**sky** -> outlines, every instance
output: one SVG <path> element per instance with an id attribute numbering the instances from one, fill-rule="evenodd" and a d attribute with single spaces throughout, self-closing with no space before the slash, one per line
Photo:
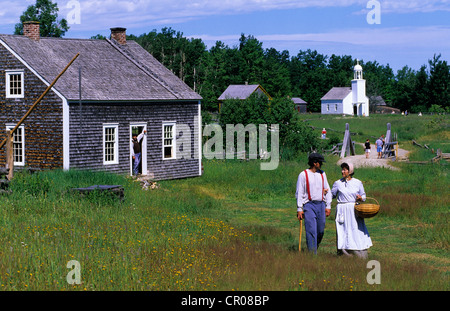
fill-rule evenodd
<path id="1" fill-rule="evenodd" d="M 315 50 L 324 55 L 350 55 L 365 62 L 376 61 L 382 65 L 389 65 L 395 72 L 405 66 L 418 70 L 436 55 L 441 54 L 441 59 L 450 61 L 450 0 L 398 0 L 394 1 L 372 0 L 332 0 L 326 1 L 308 0 L 113 0 L 53 0 L 59 6 L 59 19 L 64 18 L 68 20 L 70 28 L 64 37 L 69 38 L 89 38 L 98 34 L 109 36 L 111 27 L 127 27 L 127 34 L 139 35 L 167 27 L 182 32 L 185 37 L 200 38 L 210 48 L 219 40 L 232 47 L 238 44 L 241 34 L 252 35 L 263 43 L 263 48 L 274 48 L 280 51 L 287 50 L 291 56 L 297 55 L 300 50 Z M 12 34 L 20 16 L 29 5 L 35 4 L 36 0 L 0 0 L 0 34 Z"/>

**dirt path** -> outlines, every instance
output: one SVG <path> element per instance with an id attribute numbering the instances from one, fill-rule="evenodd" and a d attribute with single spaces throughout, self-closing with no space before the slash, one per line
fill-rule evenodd
<path id="1" fill-rule="evenodd" d="M 377 159 L 377 155 L 376 148 L 375 144 L 371 144 L 371 151 L 367 159 L 365 154 L 362 155 L 348 156 L 338 160 L 337 164 L 339 165 L 344 162 L 351 162 L 355 168 L 362 167 L 385 167 L 394 170 L 398 170 L 398 168 L 391 165 L 392 161 L 391 159 Z M 399 158 L 407 157 L 409 151 L 399 148 Z M 358 143 L 363 146 L 365 144 Z"/>

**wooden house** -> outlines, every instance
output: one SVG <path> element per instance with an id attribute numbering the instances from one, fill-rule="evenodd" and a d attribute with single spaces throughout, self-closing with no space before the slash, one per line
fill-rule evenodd
<path id="1" fill-rule="evenodd" d="M 39 37 L 39 23 L 27 21 L 24 25 L 24 36 L 12 35 L 0 35 L 0 140 L 5 139 L 7 130 L 15 126 L 35 101 L 76 54 L 81 54 L 14 134 L 14 157 L 15 167 L 27 167 L 41 169 L 72 169 L 99 170 L 131 175 L 131 137 L 133 133 L 148 132 L 141 141 L 142 151 L 141 173 L 157 180 L 201 176 L 201 97 L 134 41 L 126 41 L 126 28 L 111 28 L 111 40 L 49 38 Z M 5 148 L 0 149 L 0 165 L 5 165 Z"/>
<path id="2" fill-rule="evenodd" d="M 229 85 L 226 90 L 222 93 L 218 99 L 219 103 L 219 111 L 220 113 L 221 106 L 224 100 L 229 99 L 237 99 L 244 100 L 248 98 L 253 94 L 259 94 L 265 96 L 270 100 L 272 100 L 272 98 L 263 87 L 259 84 L 250 84 L 246 83 L 243 85 Z"/>

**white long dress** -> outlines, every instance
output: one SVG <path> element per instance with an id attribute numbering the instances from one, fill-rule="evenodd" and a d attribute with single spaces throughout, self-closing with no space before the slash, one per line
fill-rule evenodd
<path id="1" fill-rule="evenodd" d="M 353 178 L 348 181 L 341 179 L 334 183 L 332 189 L 332 196 L 337 198 L 336 220 L 337 242 L 337 250 L 365 250 L 372 246 L 372 242 L 363 218 L 361 218 L 355 215 L 354 208 L 357 194 L 361 195 L 363 202 L 366 198 L 366 196 L 362 182 L 355 178 Z"/>

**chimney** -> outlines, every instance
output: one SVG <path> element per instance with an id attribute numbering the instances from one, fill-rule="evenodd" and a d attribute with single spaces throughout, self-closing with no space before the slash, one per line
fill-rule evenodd
<path id="1" fill-rule="evenodd" d="M 23 34 L 29 38 L 36 41 L 39 41 L 40 37 L 40 23 L 37 21 L 26 21 L 28 22 L 23 22 Z"/>
<path id="2" fill-rule="evenodd" d="M 114 28 L 110 28 L 111 32 L 111 39 L 113 39 L 115 40 L 122 45 L 126 45 L 126 28 L 123 28 L 118 27 Z"/>

